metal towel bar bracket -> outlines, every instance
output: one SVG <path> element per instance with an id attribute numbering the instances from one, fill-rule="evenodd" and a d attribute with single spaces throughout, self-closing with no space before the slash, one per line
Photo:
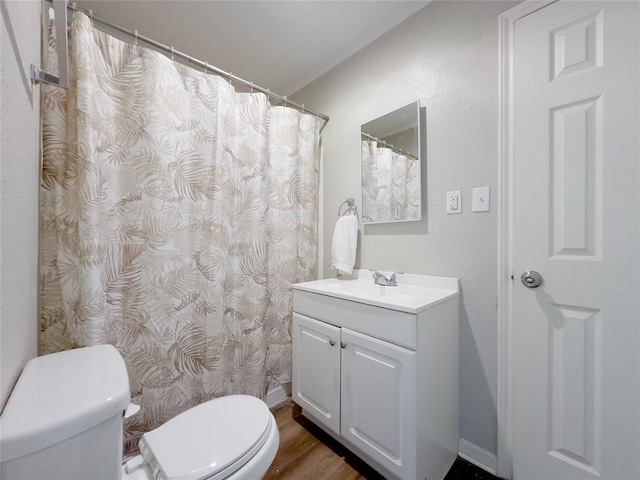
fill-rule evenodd
<path id="1" fill-rule="evenodd" d="M 349 213 L 356 216 L 359 220 L 359 215 L 355 202 L 354 198 L 349 198 L 346 200 L 339 206 L 338 211 L 338 216 L 343 216 L 349 214 Z M 343 211 L 342 212 L 342 207 L 346 205 L 348 207 Z"/>

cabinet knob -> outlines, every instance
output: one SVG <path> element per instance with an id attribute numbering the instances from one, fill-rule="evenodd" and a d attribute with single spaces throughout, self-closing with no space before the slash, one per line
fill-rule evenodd
<path id="1" fill-rule="evenodd" d="M 336 342 L 335 340 L 331 339 L 330 338 L 329 344 L 330 342 L 330 346 L 333 346 L 331 347 L 335 346 Z"/>
<path id="2" fill-rule="evenodd" d="M 341 348 L 345 349 L 347 346 L 346 342 L 341 342 Z"/>

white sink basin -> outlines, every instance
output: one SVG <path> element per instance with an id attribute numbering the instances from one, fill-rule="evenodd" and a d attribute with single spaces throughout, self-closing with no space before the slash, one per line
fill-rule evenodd
<path id="1" fill-rule="evenodd" d="M 315 293 L 381 307 L 415 314 L 459 294 L 458 279 L 454 278 L 409 274 L 401 274 L 397 275 L 398 286 L 382 286 L 374 284 L 371 270 L 355 270 L 353 275 L 347 277 L 327 279 L 294 284 L 293 289 Z M 383 272 L 389 278 L 388 273 Z"/>

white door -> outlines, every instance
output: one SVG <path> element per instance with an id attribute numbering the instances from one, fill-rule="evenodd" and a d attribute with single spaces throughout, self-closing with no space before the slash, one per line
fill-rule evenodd
<path id="1" fill-rule="evenodd" d="M 560 1 L 522 18 L 515 23 L 513 78 L 514 174 L 512 355 L 514 479 L 640 479 L 639 316 L 639 98 L 639 2 Z M 519 278 L 525 270 L 536 270 L 545 280 L 538 288 L 526 288 Z"/>
<path id="2" fill-rule="evenodd" d="M 415 475 L 416 415 L 416 352 L 343 328 L 342 333 L 342 406 L 341 432 L 343 437 L 377 461 L 400 478 L 411 478 Z"/>
<path id="3" fill-rule="evenodd" d="M 315 419 L 337 434 L 340 432 L 340 328 L 294 313 L 292 325 L 293 370 L 292 375 L 292 396 L 294 401 L 303 408 Z"/>

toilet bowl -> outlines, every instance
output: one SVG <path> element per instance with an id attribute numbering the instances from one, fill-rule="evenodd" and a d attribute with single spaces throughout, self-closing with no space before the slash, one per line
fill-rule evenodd
<path id="1" fill-rule="evenodd" d="M 234 395 L 217 398 L 188 409 L 159 427 L 144 434 L 139 443 L 141 454 L 122 464 L 123 417 L 129 412 L 130 398 L 128 377 L 123 359 L 112 345 L 99 345 L 47 355 L 30 360 L 25 367 L 0 417 L 0 478 L 7 480 L 21 479 L 78 480 L 102 479 L 107 480 L 234 480 L 262 478 L 275 457 L 279 442 L 278 430 L 274 417 L 262 400 L 247 395 Z"/>

